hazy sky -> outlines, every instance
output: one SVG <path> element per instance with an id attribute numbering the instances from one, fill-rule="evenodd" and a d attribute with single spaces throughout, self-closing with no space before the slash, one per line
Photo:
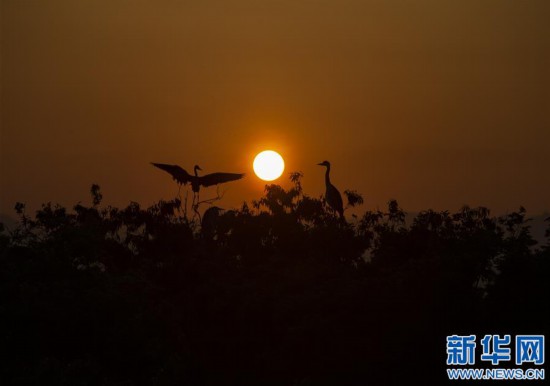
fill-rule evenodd
<path id="1" fill-rule="evenodd" d="M 252 172 L 252 159 L 258 151 L 270 148 L 284 155 L 288 171 L 304 171 L 304 191 L 316 197 L 324 192 L 323 169 L 315 165 L 327 158 L 333 165 L 332 181 L 341 191 L 354 188 L 365 195 L 365 210 L 383 206 L 394 197 L 410 212 L 428 208 L 456 210 L 464 204 L 489 206 L 496 214 L 524 205 L 531 213 L 550 209 L 550 19 L 550 1 L 544 0 L 287 1 L 67 0 L 1 0 L 1 69 L 0 212 L 12 214 L 15 201 L 24 201 L 33 209 L 46 200 L 71 205 L 78 201 L 89 202 L 89 185 L 100 183 L 107 204 L 124 205 L 133 200 L 148 206 L 159 199 L 172 199 L 178 190 L 167 174 L 152 167 L 148 162 L 176 163 L 190 171 L 196 162 L 207 172 L 222 171 L 248 173 L 244 180 L 224 185 L 227 192 L 220 206 L 229 207 L 260 196 L 264 185 Z"/>

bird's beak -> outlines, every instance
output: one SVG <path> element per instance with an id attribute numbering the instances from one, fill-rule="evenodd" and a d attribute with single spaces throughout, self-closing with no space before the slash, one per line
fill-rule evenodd
<path id="1" fill-rule="evenodd" d="M 323 163 L 319 163 L 316 165 L 323 166 L 324 166 Z"/>
<path id="2" fill-rule="evenodd" d="M 202 167 L 201 169 L 198 165 L 197 167 L 197 171 L 198 170 L 202 171 Z"/>

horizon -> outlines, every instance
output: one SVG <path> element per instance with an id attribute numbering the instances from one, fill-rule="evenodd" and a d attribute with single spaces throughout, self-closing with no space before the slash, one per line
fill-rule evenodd
<path id="1" fill-rule="evenodd" d="M 535 241 L 537 241 L 537 247 L 542 246 L 547 244 L 547 238 L 546 233 L 549 228 L 550 211 L 546 211 L 535 213 L 526 208 L 527 224 L 530 228 L 530 233 Z M 384 210 L 385 205 L 374 208 L 366 208 L 364 204 L 360 204 L 355 207 L 351 207 L 345 208 L 345 213 L 347 220 L 351 223 L 358 223 L 361 219 L 362 215 L 369 211 Z M 0 212 L 0 223 L 4 225 L 8 231 L 14 229 L 20 225 L 15 210 L 15 203 L 11 213 Z M 437 212 L 448 211 L 451 213 L 457 213 L 463 206 L 459 208 L 435 210 L 434 208 L 426 208 L 420 211 L 408 211 L 407 208 L 401 207 L 405 212 L 405 222 L 406 228 L 410 226 L 417 215 L 426 210 L 434 210 Z M 69 210 L 70 213 L 74 212 L 74 205 L 81 204 L 85 205 L 91 203 L 90 193 L 88 190 L 87 199 L 78 201 L 70 204 L 57 202 L 51 202 L 52 206 L 57 204 Z M 131 204 L 132 200 L 120 205 L 114 205 L 110 203 L 108 197 L 103 196 L 100 207 L 106 207 L 110 206 L 121 209 Z M 49 202 L 44 202 L 36 207 L 29 207 L 25 202 L 25 213 L 32 218 L 36 212 L 40 210 L 41 206 Z M 240 203 L 240 205 L 233 207 L 224 206 L 222 209 L 227 210 L 239 210 L 245 202 L 250 208 L 253 200 L 261 199 L 259 195 L 252 200 L 247 200 Z M 491 217 L 500 217 L 518 211 L 520 207 L 513 210 L 496 214 L 491 208 L 488 208 Z M 169 201 L 178 197 L 171 197 L 144 204 L 139 202 L 140 206 L 147 208 L 161 201 Z M 190 186 L 183 186 L 180 196 L 183 198 L 186 190 L 189 194 L 189 202 L 192 197 L 192 192 Z M 197 209 L 203 213 L 209 207 L 214 206 L 214 203 L 219 203 L 218 199 L 211 204 L 207 204 Z M 252 212 L 261 212 L 262 209 L 251 208 Z M 266 187 L 275 181 L 264 181 Z M 318 198 L 322 195 L 316 197 L 303 192 L 313 198 Z M 103 194 L 103 187 L 99 186 L 102 194 Z M 286 189 L 291 184 L 285 184 Z M 190 206 L 187 210 L 191 211 Z M 473 209 L 478 208 L 470 206 Z M 389 202 L 390 198 L 385 204 Z"/>

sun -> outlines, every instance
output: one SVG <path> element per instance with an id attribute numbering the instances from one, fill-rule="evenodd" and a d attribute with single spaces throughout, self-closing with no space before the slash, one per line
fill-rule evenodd
<path id="1" fill-rule="evenodd" d="M 271 150 L 263 151 L 256 156 L 253 163 L 253 168 L 256 175 L 261 179 L 267 181 L 271 181 L 276 179 L 280 177 L 284 170 L 284 161 L 282 157 L 276 152 Z"/>

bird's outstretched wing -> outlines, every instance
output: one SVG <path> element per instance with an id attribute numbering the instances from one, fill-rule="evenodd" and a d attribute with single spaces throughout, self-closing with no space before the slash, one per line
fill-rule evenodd
<path id="1" fill-rule="evenodd" d="M 177 165 L 172 165 L 156 163 L 151 164 L 156 167 L 169 173 L 177 183 L 185 185 L 191 181 L 192 176 L 184 170 L 184 169 Z"/>
<path id="2" fill-rule="evenodd" d="M 245 174 L 241 173 L 212 173 L 199 177 L 200 185 L 207 187 L 209 186 L 227 182 L 237 180 L 243 178 Z"/>

